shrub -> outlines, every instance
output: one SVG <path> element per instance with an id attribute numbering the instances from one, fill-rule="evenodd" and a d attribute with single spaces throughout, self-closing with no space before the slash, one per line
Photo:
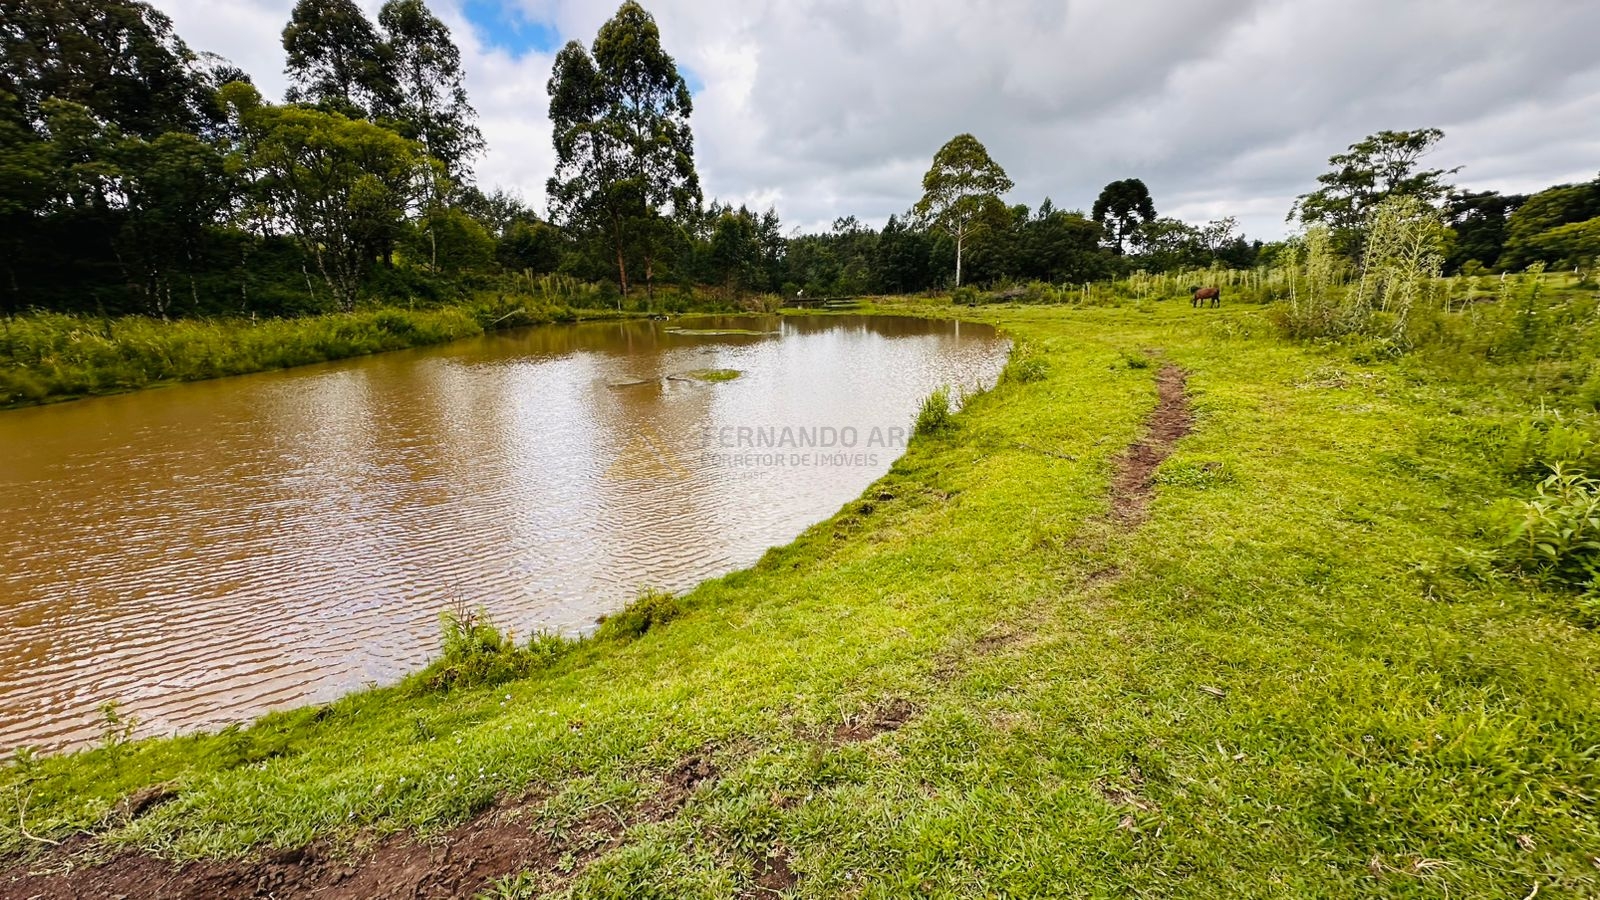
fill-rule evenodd
<path id="1" fill-rule="evenodd" d="M 1119 351 L 1120 358 L 1128 369 L 1147 369 L 1152 365 L 1152 361 L 1148 355 L 1140 353 L 1130 353 L 1126 351 Z"/>
<path id="2" fill-rule="evenodd" d="M 1049 365 L 1044 359 L 1030 354 L 1019 353 L 1014 355 L 1002 373 L 1003 380 L 1024 384 L 1042 381 L 1049 375 Z"/>
<path id="3" fill-rule="evenodd" d="M 1600 475 L 1600 415 L 1564 415 L 1558 411 L 1542 410 L 1537 414 L 1520 421 L 1510 429 L 1502 453 L 1503 462 L 1508 473 L 1514 476 L 1531 477 L 1554 471 L 1559 471 L 1587 475 Z"/>
<path id="4" fill-rule="evenodd" d="M 557 635 L 542 632 L 535 634 L 526 648 L 517 647 L 510 632 L 503 633 L 494 625 L 483 607 L 469 610 L 459 603 L 455 608 L 441 613 L 442 653 L 440 658 L 409 681 L 413 690 L 449 691 L 455 688 L 496 684 L 522 677 L 549 666 L 570 651 L 573 643 Z"/>
<path id="5" fill-rule="evenodd" d="M 950 390 L 948 386 L 941 386 L 932 392 L 923 402 L 915 420 L 913 433 L 922 437 L 948 431 L 953 425 L 953 413 L 951 407 Z"/>
<path id="6" fill-rule="evenodd" d="M 684 610 L 680 600 L 670 593 L 650 589 L 644 591 L 631 603 L 618 612 L 602 618 L 597 636 L 603 639 L 626 641 L 637 639 L 652 629 L 665 624 L 680 616 Z"/>
<path id="7" fill-rule="evenodd" d="M 1600 481 L 1558 467 L 1537 486 L 1533 499 L 1510 502 L 1503 511 L 1507 519 L 1502 554 L 1506 562 L 1525 571 L 1535 573 L 1548 580 L 1593 591 L 1600 573 Z"/>
<path id="8" fill-rule="evenodd" d="M 964 285 L 953 290 L 951 296 L 951 300 L 954 305 L 977 306 L 981 295 L 976 289 L 969 285 Z"/>

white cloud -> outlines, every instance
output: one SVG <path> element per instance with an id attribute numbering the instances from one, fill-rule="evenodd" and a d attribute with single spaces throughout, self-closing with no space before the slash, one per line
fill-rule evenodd
<path id="1" fill-rule="evenodd" d="M 1194 0 L 1185 4 L 1144 4 L 1107 0 L 1019 0 L 1002 4 L 937 0 L 646 0 L 661 25 L 665 47 L 702 82 L 693 119 L 699 167 L 708 197 L 776 206 L 787 224 L 814 228 L 850 213 L 875 223 L 915 202 L 922 171 L 941 142 L 962 131 L 974 132 L 1018 183 L 1011 200 L 1035 205 L 1048 194 L 1059 207 L 1087 207 L 1110 179 L 1140 176 L 1150 185 L 1160 212 L 1193 219 L 1235 214 L 1252 236 L 1275 237 L 1294 195 L 1308 189 L 1330 154 L 1376 129 L 1439 126 L 1449 134 L 1433 156 L 1440 166 L 1463 165 L 1462 185 L 1523 191 L 1594 175 L 1600 161 L 1600 57 L 1592 53 L 1600 6 L 1568 0 L 1527 0 L 1514 6 L 1488 0 Z M 455 0 L 437 0 L 435 10 L 455 31 L 490 151 L 476 168 L 483 185 L 512 187 L 540 207 L 552 160 L 545 92 L 552 56 L 541 52 L 513 58 L 472 30 Z M 192 46 L 229 56 L 271 94 L 284 86 L 278 37 L 293 0 L 157 0 Z M 589 43 L 616 3 L 569 0 L 506 0 L 568 37 Z"/>

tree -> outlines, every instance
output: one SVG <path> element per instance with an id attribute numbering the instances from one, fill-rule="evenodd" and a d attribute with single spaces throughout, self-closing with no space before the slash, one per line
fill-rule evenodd
<path id="1" fill-rule="evenodd" d="M 756 221 L 747 208 L 741 207 L 738 211 L 726 210 L 718 216 L 710 239 L 709 258 L 713 279 L 737 295 L 759 285 L 763 272 L 761 249 L 758 241 Z"/>
<path id="2" fill-rule="evenodd" d="M 1336 241 L 1348 252 L 1358 251 L 1367 220 L 1379 204 L 1393 197 L 1415 197 L 1430 205 L 1437 204 L 1452 190 L 1445 178 L 1461 169 L 1418 169 L 1420 161 L 1445 134 L 1438 128 L 1425 128 L 1412 131 L 1382 131 L 1350 146 L 1346 152 L 1333 155 L 1329 160 L 1332 170 L 1318 177 L 1320 188 L 1297 198 L 1288 218 L 1298 218 L 1303 225 L 1326 224 L 1333 229 Z"/>
<path id="3" fill-rule="evenodd" d="M 1109 183 L 1103 189 L 1094 204 L 1091 213 L 1093 220 L 1103 227 L 1112 248 L 1117 255 L 1122 255 L 1140 227 L 1156 218 L 1156 212 L 1150 193 L 1141 179 L 1130 178 Z"/>
<path id="4" fill-rule="evenodd" d="M 932 282 L 930 263 L 931 243 L 926 234 L 912 228 L 892 214 L 879 236 L 875 249 L 874 262 L 877 289 L 890 293 L 899 294 L 926 289 Z"/>
<path id="5" fill-rule="evenodd" d="M 351 118 L 384 117 L 394 113 L 399 101 L 390 51 L 354 0 L 297 0 L 281 38 L 287 57 L 286 72 L 292 83 L 287 95 L 290 102 L 311 102 Z"/>
<path id="6" fill-rule="evenodd" d="M 484 140 L 475 123 L 476 114 L 466 95 L 460 61 L 460 51 L 453 41 L 448 27 L 432 14 L 422 0 L 389 0 L 382 8 L 377 19 L 386 36 L 392 70 L 396 82 L 398 105 L 394 115 L 403 123 L 403 132 L 423 145 L 429 154 L 442 162 L 449 178 L 461 182 L 469 161 L 484 149 Z"/>
<path id="7" fill-rule="evenodd" d="M 552 212 L 571 227 L 603 232 L 614 253 L 619 286 L 624 296 L 629 291 L 628 260 L 632 254 L 643 260 L 647 288 L 653 292 L 655 261 L 664 236 L 663 215 L 683 213 L 701 202 L 688 118 L 692 111 L 691 95 L 671 56 L 662 49 L 655 20 L 638 3 L 629 0 L 601 27 L 590 53 L 577 41 L 570 42 L 558 53 L 548 87 L 557 169 L 548 186 Z"/>
<path id="8" fill-rule="evenodd" d="M 484 227 L 461 209 L 442 205 L 430 205 L 406 228 L 402 248 L 412 260 L 424 262 L 431 272 L 451 275 L 488 268 L 495 259 L 496 242 Z"/>
<path id="9" fill-rule="evenodd" d="M 1139 263 L 1146 269 L 1152 271 L 1169 271 L 1180 268 L 1203 266 L 1209 262 L 1209 253 L 1200 229 L 1174 218 L 1161 217 L 1141 225 L 1133 237 L 1133 245 L 1136 249 Z"/>
<path id="10" fill-rule="evenodd" d="M 561 265 L 563 253 L 563 239 L 559 230 L 546 222 L 516 220 L 506 228 L 496 246 L 495 254 L 498 262 L 506 269 L 540 275 L 555 272 Z"/>
<path id="11" fill-rule="evenodd" d="M 14 96 L 0 90 L 0 265 L 4 265 L 6 302 L 3 310 L 8 316 L 22 306 L 22 290 L 17 271 L 29 242 L 35 237 L 37 219 L 44 211 L 54 181 L 49 147 L 41 137 L 28 127 Z"/>
<path id="12" fill-rule="evenodd" d="M 0 92 L 13 96 L 22 120 L 35 130 L 44 127 L 44 104 L 51 99 L 81 104 L 95 117 L 124 133 L 149 138 L 168 131 L 195 132 L 204 121 L 211 91 L 194 66 L 196 57 L 174 32 L 170 18 L 145 3 L 134 0 L 8 0 L 0 9 Z"/>
<path id="13" fill-rule="evenodd" d="M 1537 248 L 1540 235 L 1555 228 L 1600 217 L 1600 177 L 1590 182 L 1552 187 L 1531 197 L 1507 218 L 1505 252 L 1499 263 L 1501 268 L 1521 270 L 1533 262 L 1559 263 L 1565 261 Z"/>
<path id="14" fill-rule="evenodd" d="M 914 208 L 917 217 L 927 224 L 948 234 L 955 242 L 955 285 L 961 285 L 963 249 L 968 238 L 985 227 L 997 216 L 1004 216 L 1005 210 L 998 196 L 1012 189 L 1013 184 L 1004 171 L 990 156 L 982 144 L 972 134 L 960 134 L 950 140 L 935 154 L 932 165 L 923 178 L 923 195 Z"/>
<path id="15" fill-rule="evenodd" d="M 1022 222 L 1014 239 L 1013 274 L 1018 277 L 1057 283 L 1089 281 L 1109 275 L 1110 261 L 1106 250 L 1100 246 L 1103 233 L 1102 226 L 1081 213 L 1057 210 L 1047 197 L 1034 215 Z"/>
<path id="16" fill-rule="evenodd" d="M 1525 195 L 1503 195 L 1493 191 L 1477 192 L 1453 192 L 1447 200 L 1446 211 L 1448 222 L 1455 235 L 1446 264 L 1446 270 L 1458 272 L 1474 262 L 1482 266 L 1492 266 L 1500 259 L 1504 250 L 1509 217 L 1529 198 Z"/>
<path id="17" fill-rule="evenodd" d="M 252 86 L 236 83 L 225 88 L 222 94 L 234 111 L 246 136 L 232 166 L 254 179 L 264 200 L 263 215 L 284 224 L 313 260 L 341 310 L 353 309 L 360 283 L 378 257 L 402 235 L 407 214 L 437 172 L 418 144 L 382 127 L 335 113 L 301 107 L 264 105 Z"/>
<path id="18" fill-rule="evenodd" d="M 1566 267 L 1594 267 L 1600 264 L 1600 216 L 1583 221 L 1562 225 L 1539 233 L 1526 244 L 1526 251 L 1539 262 Z"/>
<path id="19" fill-rule="evenodd" d="M 460 188 L 457 204 L 489 229 L 492 235 L 499 237 L 504 236 L 513 225 L 520 222 L 530 224 L 539 221 L 539 217 L 520 197 L 500 187 L 487 195 L 474 186 L 467 185 Z"/>
<path id="20" fill-rule="evenodd" d="M 186 273 L 191 305 L 196 310 L 202 304 L 196 280 L 204 231 L 218 222 L 230 203 L 233 184 L 224 176 L 224 159 L 215 147 L 190 134 L 168 132 L 149 142 L 137 137 L 127 138 L 117 150 L 122 177 L 120 184 L 124 204 L 122 229 L 118 239 L 119 257 L 138 269 L 133 285 L 151 313 L 165 318 L 171 309 L 174 277 Z"/>

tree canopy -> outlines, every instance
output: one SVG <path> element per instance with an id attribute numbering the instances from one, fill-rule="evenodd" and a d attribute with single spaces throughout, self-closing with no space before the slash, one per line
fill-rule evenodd
<path id="1" fill-rule="evenodd" d="M 311 102 L 353 118 L 380 117 L 392 115 L 400 104 L 391 51 L 354 0 L 297 0 L 281 38 L 287 57 L 286 73 L 292 82 L 287 97 L 292 102 Z"/>
<path id="2" fill-rule="evenodd" d="M 395 82 L 396 116 L 402 123 L 402 133 L 420 142 L 429 154 L 440 161 L 451 179 L 461 180 L 472 158 L 482 151 L 485 145 L 465 89 L 459 51 L 447 26 L 431 13 L 422 0 L 388 0 L 377 17 L 388 46 L 388 56 Z"/>
<path id="3" fill-rule="evenodd" d="M 1289 216 L 1305 225 L 1326 224 L 1332 228 L 1337 242 L 1347 251 L 1356 252 L 1358 236 L 1377 206 L 1391 197 L 1415 197 L 1429 204 L 1438 204 L 1451 192 L 1451 186 L 1445 179 L 1459 171 L 1459 167 L 1448 169 L 1425 169 L 1420 167 L 1421 161 L 1445 135 L 1439 128 L 1423 128 L 1411 131 L 1381 131 L 1349 146 L 1347 150 L 1329 157 L 1331 170 L 1316 178 L 1321 187 L 1297 198 Z"/>
<path id="4" fill-rule="evenodd" d="M 960 286 L 962 279 L 962 259 L 966 240 L 1005 214 L 999 195 L 1011 190 L 1013 183 L 1002 168 L 991 158 L 986 148 L 972 134 L 960 134 L 950 140 L 936 152 L 931 166 L 922 180 L 923 194 L 913 210 L 920 220 L 950 236 L 955 241 L 955 285 Z"/>
<path id="5" fill-rule="evenodd" d="M 0 8 L 0 93 L 11 95 L 22 120 L 35 130 L 44 126 L 46 101 L 54 100 L 79 104 L 96 118 L 128 133 L 150 138 L 168 131 L 198 132 L 212 112 L 206 80 L 194 54 L 175 32 L 170 17 L 139 0 L 10 0 Z"/>
<path id="6" fill-rule="evenodd" d="M 1106 184 L 1092 207 L 1092 218 L 1103 227 L 1108 241 L 1117 254 L 1122 255 L 1140 227 L 1156 219 L 1156 210 L 1149 191 L 1143 181 L 1137 178 L 1129 178 Z"/>
<path id="7" fill-rule="evenodd" d="M 633 0 L 627 0 L 601 28 L 589 52 L 577 41 L 569 42 L 557 56 L 548 88 L 557 169 L 548 186 L 552 212 L 568 225 L 604 232 L 614 253 L 618 284 L 624 296 L 629 290 L 629 257 L 641 261 L 648 286 L 652 285 L 659 250 L 672 226 L 666 218 L 687 212 L 702 200 L 689 121 L 692 110 L 691 94 L 672 57 L 662 48 L 659 30 L 652 16 Z"/>

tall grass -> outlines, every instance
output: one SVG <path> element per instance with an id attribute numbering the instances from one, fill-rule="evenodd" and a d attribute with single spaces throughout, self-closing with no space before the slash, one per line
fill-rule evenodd
<path id="1" fill-rule="evenodd" d="M 352 312 L 283 319 L 158 319 L 142 317 L 103 318 L 41 312 L 0 319 L 0 407 L 26 405 L 50 400 L 131 390 L 162 382 L 190 381 L 282 368 L 455 340 L 497 329 L 612 314 L 605 310 L 583 311 L 601 302 L 598 289 L 560 276 L 548 276 L 528 282 L 529 293 L 501 294 L 458 305 L 416 309 L 381 307 Z"/>
<path id="2" fill-rule="evenodd" d="M 934 435 L 947 431 L 953 426 L 954 414 L 950 389 L 948 385 L 942 385 L 934 390 L 922 403 L 914 422 L 913 433 L 920 436 Z"/>

